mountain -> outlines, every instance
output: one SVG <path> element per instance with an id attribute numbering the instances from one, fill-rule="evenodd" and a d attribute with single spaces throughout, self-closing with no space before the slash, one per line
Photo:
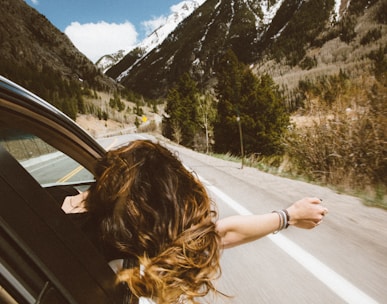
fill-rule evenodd
<path id="1" fill-rule="evenodd" d="M 65 86 L 71 82 L 73 86 L 94 88 L 104 90 L 116 87 L 115 83 L 99 71 L 94 64 L 75 48 L 67 36 L 50 23 L 47 18 L 28 5 L 22 0 L 1 0 L 0 23 L 0 74 L 24 86 L 44 98 L 51 98 L 55 95 L 62 95 L 62 90 L 58 87 Z M 69 90 L 63 87 L 63 91 Z"/>
<path id="2" fill-rule="evenodd" d="M 363 48 L 369 49 L 369 45 L 361 45 L 360 41 L 367 33 L 367 28 L 376 30 L 385 20 L 385 0 L 305 0 L 237 0 L 229 1 L 207 0 L 175 28 L 163 42 L 149 52 L 138 49 L 134 50 L 105 73 L 114 78 L 126 87 L 147 97 L 156 98 L 165 95 L 167 91 L 184 73 L 189 72 L 196 80 L 206 84 L 212 83 L 220 58 L 228 49 L 232 49 L 240 61 L 250 65 L 257 72 L 261 71 L 277 73 L 282 70 L 290 70 L 296 67 L 302 70 L 320 69 L 326 64 L 321 58 L 321 50 L 336 51 L 326 48 L 332 44 L 341 49 L 347 48 L 346 57 L 359 52 L 354 51 Z M 338 62 L 352 63 L 338 55 L 335 60 L 331 59 L 329 64 L 334 65 Z M 367 22 L 367 27 L 362 27 L 363 22 Z M 375 42 L 374 47 L 378 47 Z"/>
<path id="3" fill-rule="evenodd" d="M 165 39 L 178 25 L 180 23 L 206 0 L 188 0 L 180 2 L 172 7 L 172 13 L 165 19 L 163 24 L 156 29 L 142 41 L 137 45 L 126 50 L 120 50 L 116 53 L 103 56 L 95 63 L 101 70 L 105 71 L 107 70 L 116 64 L 121 60 L 131 51 L 136 50 L 140 50 L 141 56 L 142 57 L 149 53 L 151 51 L 157 46 L 161 44 Z M 110 73 L 114 73 L 112 70 Z M 130 57 L 131 55 L 127 56 Z"/>

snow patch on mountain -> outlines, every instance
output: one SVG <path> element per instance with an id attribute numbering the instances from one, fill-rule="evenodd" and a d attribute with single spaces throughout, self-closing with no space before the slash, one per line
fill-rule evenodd
<path id="1" fill-rule="evenodd" d="M 112 54 L 102 56 L 95 64 L 96 64 L 98 68 L 104 72 L 123 58 L 127 52 L 128 51 L 122 50 L 120 50 Z"/>
<path id="2" fill-rule="evenodd" d="M 171 7 L 171 13 L 166 19 L 165 23 L 155 30 L 138 45 L 136 46 L 141 48 L 147 53 L 157 46 L 176 28 L 178 24 L 191 14 L 195 9 L 205 2 L 205 0 L 187 0 L 179 3 Z"/>
<path id="3" fill-rule="evenodd" d="M 350 0 L 335 0 L 334 11 L 333 17 L 332 19 L 336 18 L 335 22 L 336 21 L 338 21 L 341 19 L 341 15 L 346 11 L 350 3 Z"/>
<path id="4" fill-rule="evenodd" d="M 269 1 L 261 1 L 260 3 L 263 14 L 263 21 L 262 19 L 263 24 L 267 25 L 271 23 L 278 10 L 281 6 L 283 4 L 284 0 L 280 0 L 275 2 L 275 4 L 271 6 L 270 5 Z"/>
<path id="5" fill-rule="evenodd" d="M 167 37 L 177 26 L 181 22 L 193 12 L 197 8 L 205 2 L 205 0 L 185 0 L 171 7 L 171 13 L 166 19 L 165 17 L 165 22 L 156 29 L 142 41 L 140 43 L 125 50 L 121 50 L 114 54 L 104 56 L 96 63 L 99 68 L 103 71 L 105 71 L 109 68 L 115 64 L 131 51 L 136 48 L 141 48 L 144 53 L 143 57 L 145 56 L 156 47 L 162 43 Z M 124 73 L 119 76 L 119 80 L 120 79 L 125 76 Z"/>

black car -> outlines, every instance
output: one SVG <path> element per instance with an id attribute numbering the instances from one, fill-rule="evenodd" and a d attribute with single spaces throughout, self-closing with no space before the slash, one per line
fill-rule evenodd
<path id="1" fill-rule="evenodd" d="M 50 104 L 10 81 L 0 76 L 0 303 L 78 303 L 82 304 L 93 303 L 123 303 L 123 298 L 119 288 L 115 284 L 116 276 L 102 256 L 84 235 L 80 229 L 75 226 L 58 206 L 47 190 L 50 187 L 66 184 L 83 189 L 94 182 L 94 167 L 96 160 L 107 152 L 95 140 L 69 118 Z"/>

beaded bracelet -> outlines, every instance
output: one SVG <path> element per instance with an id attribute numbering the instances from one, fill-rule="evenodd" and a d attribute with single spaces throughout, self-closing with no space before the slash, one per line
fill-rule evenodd
<path id="1" fill-rule="evenodd" d="M 282 226 L 282 217 L 279 211 L 272 211 L 272 213 L 277 213 L 279 217 L 279 224 L 278 229 L 273 232 L 273 234 L 276 234 L 281 230 Z"/>
<path id="2" fill-rule="evenodd" d="M 290 219 L 288 211 L 285 209 L 281 209 L 283 210 L 276 210 L 271 212 L 273 213 L 277 213 L 279 217 L 279 226 L 277 230 L 272 233 L 275 234 L 284 229 L 288 228 Z"/>
<path id="3" fill-rule="evenodd" d="M 290 218 L 288 211 L 286 209 L 282 209 L 282 210 L 285 214 L 286 216 L 287 224 L 285 225 L 285 229 L 288 228 L 289 224 Z"/>

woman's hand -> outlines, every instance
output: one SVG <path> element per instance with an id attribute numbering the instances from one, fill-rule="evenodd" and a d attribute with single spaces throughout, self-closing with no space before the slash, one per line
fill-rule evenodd
<path id="1" fill-rule="evenodd" d="M 323 220 L 324 216 L 328 213 L 328 209 L 322 205 L 322 201 L 317 198 L 304 198 L 296 202 L 286 209 L 288 211 L 290 220 L 289 219 L 289 224 L 298 227 L 298 228 L 309 229 L 313 228 L 320 224 Z"/>

